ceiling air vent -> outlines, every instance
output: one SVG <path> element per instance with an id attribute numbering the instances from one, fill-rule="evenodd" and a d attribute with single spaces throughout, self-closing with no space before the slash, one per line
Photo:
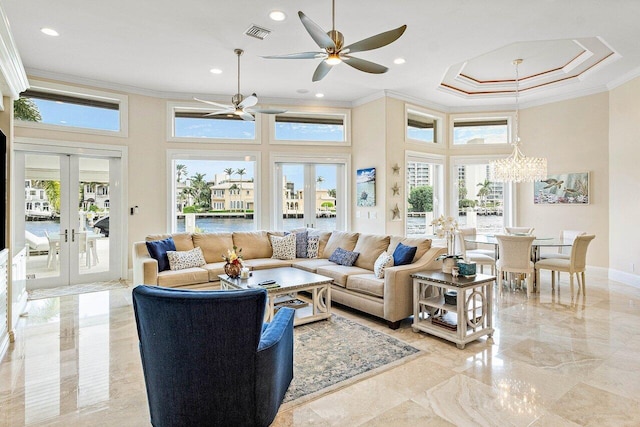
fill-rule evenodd
<path id="1" fill-rule="evenodd" d="M 264 40 L 271 32 L 271 30 L 252 24 L 245 32 L 246 35 L 262 40 Z"/>

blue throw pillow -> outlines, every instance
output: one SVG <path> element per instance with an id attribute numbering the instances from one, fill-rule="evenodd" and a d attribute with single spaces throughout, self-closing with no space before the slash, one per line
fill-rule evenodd
<path id="1" fill-rule="evenodd" d="M 308 231 L 295 231 L 296 239 L 296 258 L 307 258 Z M 289 232 L 284 232 L 285 236 L 291 233 Z"/>
<path id="2" fill-rule="evenodd" d="M 170 269 L 170 265 L 169 260 L 167 255 L 167 251 L 176 251 L 175 244 L 173 238 L 168 238 L 163 240 L 149 241 L 146 242 L 147 249 L 151 257 L 157 260 L 158 264 L 158 271 L 164 271 Z"/>
<path id="3" fill-rule="evenodd" d="M 418 247 L 409 246 L 405 245 L 399 242 L 393 254 L 394 264 L 395 266 L 411 264 L 416 253 Z"/>
<path id="4" fill-rule="evenodd" d="M 360 253 L 346 250 L 341 248 L 337 248 L 331 255 L 328 260 L 344 266 L 353 266 L 358 257 Z"/>

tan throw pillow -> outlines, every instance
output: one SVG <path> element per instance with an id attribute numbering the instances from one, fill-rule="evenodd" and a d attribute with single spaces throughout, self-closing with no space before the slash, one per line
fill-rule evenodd
<path id="1" fill-rule="evenodd" d="M 235 231 L 233 234 L 233 242 L 235 246 L 243 249 L 243 259 L 247 260 L 263 258 L 269 258 L 273 255 L 272 248 L 267 231 Z"/>
<path id="2" fill-rule="evenodd" d="M 199 247 L 193 249 L 188 251 L 167 251 L 167 256 L 169 261 L 170 269 L 173 270 L 180 270 L 195 267 L 200 267 L 206 263 L 202 251 Z"/>
<path id="3" fill-rule="evenodd" d="M 283 237 L 273 235 L 269 235 L 273 251 L 273 254 L 271 258 L 283 260 L 292 260 L 296 258 L 296 234 L 290 234 Z"/>
<path id="4" fill-rule="evenodd" d="M 222 232 L 218 233 L 199 233 L 193 234 L 193 241 L 195 246 L 201 248 L 204 256 L 207 263 L 222 262 L 221 256 L 227 253 L 228 250 L 233 248 L 234 244 L 233 243 L 232 233 L 228 232 Z"/>
<path id="5" fill-rule="evenodd" d="M 374 274 L 376 278 L 380 279 L 384 278 L 385 269 L 394 265 L 394 261 L 393 256 L 389 254 L 384 250 L 377 259 L 374 264 Z"/>
<path id="6" fill-rule="evenodd" d="M 390 237 L 384 235 L 360 234 L 355 247 L 353 250 L 360 253 L 360 255 L 356 261 L 355 266 L 369 270 L 374 270 L 374 264 L 379 255 L 389 247 Z"/>

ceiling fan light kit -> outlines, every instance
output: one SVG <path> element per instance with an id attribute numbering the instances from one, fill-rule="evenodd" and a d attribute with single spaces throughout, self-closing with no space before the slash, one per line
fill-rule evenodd
<path id="1" fill-rule="evenodd" d="M 253 108 L 258 102 L 256 92 L 247 97 L 243 96 L 240 91 L 240 57 L 245 52 L 241 49 L 235 48 L 234 52 L 237 56 L 238 60 L 237 87 L 237 92 L 231 99 L 232 105 L 227 105 L 205 100 L 194 98 L 196 100 L 215 107 L 221 108 L 221 110 L 206 114 L 205 116 L 224 115 L 230 117 L 234 115 L 239 117 L 244 120 L 249 121 L 254 121 L 255 119 L 253 114 L 257 113 L 270 114 L 280 114 L 286 112 L 286 110 L 276 109 L 267 109 Z"/>
<path id="2" fill-rule="evenodd" d="M 359 41 L 344 47 L 344 35 L 335 29 L 335 0 L 332 0 L 332 30 L 327 32 L 305 15 L 302 11 L 297 12 L 301 22 L 313 40 L 324 51 L 318 52 L 305 52 L 290 54 L 265 56 L 262 58 L 273 59 L 323 59 L 320 63 L 313 74 L 312 81 L 318 81 L 325 77 L 332 67 L 343 62 L 356 69 L 367 73 L 380 74 L 387 72 L 388 68 L 379 64 L 351 56 L 349 54 L 380 48 L 394 42 L 403 34 L 407 27 L 403 25 L 395 29 L 381 33 Z"/>

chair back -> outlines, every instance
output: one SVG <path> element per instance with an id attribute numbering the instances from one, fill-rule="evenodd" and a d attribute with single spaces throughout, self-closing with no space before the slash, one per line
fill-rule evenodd
<path id="1" fill-rule="evenodd" d="M 521 234 L 532 235 L 535 228 L 531 227 L 505 227 L 506 232 L 509 234 Z"/>
<path id="2" fill-rule="evenodd" d="M 571 268 L 575 271 L 584 271 L 586 267 L 586 256 L 588 247 L 590 243 L 595 237 L 595 235 L 588 235 L 584 234 L 582 235 L 578 235 L 575 239 L 572 246 L 570 260 Z"/>
<path id="3" fill-rule="evenodd" d="M 560 240 L 566 243 L 570 243 L 573 245 L 574 240 L 577 236 L 587 234 L 583 231 L 571 230 L 561 230 L 560 235 Z M 562 254 L 570 255 L 573 246 L 562 246 L 558 248 L 559 253 L 564 253 Z"/>
<path id="4" fill-rule="evenodd" d="M 165 425 L 250 425 L 255 418 L 256 408 L 255 386 L 257 374 L 257 355 L 262 329 L 267 293 L 262 289 L 223 291 L 200 291 L 180 290 L 141 285 L 133 289 L 133 303 L 152 424 L 156 426 Z"/>
<path id="5" fill-rule="evenodd" d="M 475 237 L 477 233 L 476 228 L 471 227 L 469 228 L 460 228 L 456 233 L 456 237 L 458 241 L 458 246 L 463 256 L 466 254 L 466 250 L 473 250 L 478 248 L 477 244 L 472 242 L 466 242 L 464 238 L 471 237 Z"/>
<path id="6" fill-rule="evenodd" d="M 501 268 L 521 269 L 525 270 L 530 269 L 531 261 L 531 255 L 532 243 L 535 238 L 534 236 L 522 236 L 496 235 L 499 248 L 499 257 Z"/>

